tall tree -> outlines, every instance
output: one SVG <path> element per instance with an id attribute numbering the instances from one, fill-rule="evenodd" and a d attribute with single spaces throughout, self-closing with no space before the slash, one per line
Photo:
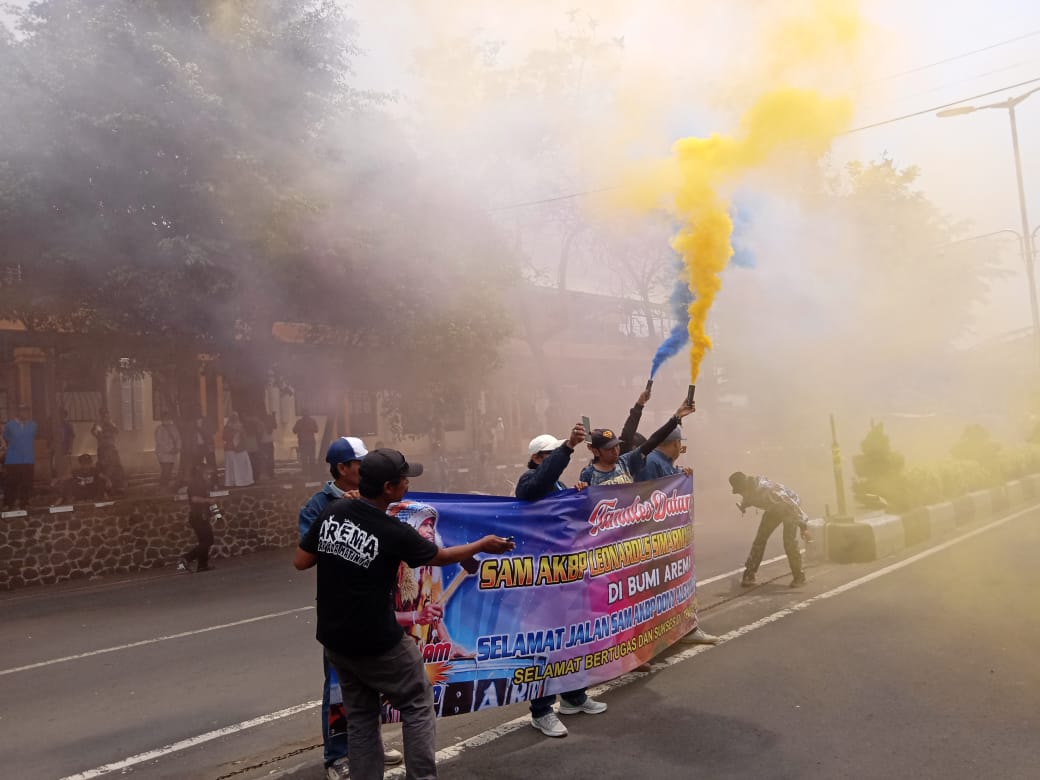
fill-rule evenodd
<path id="1" fill-rule="evenodd" d="M 805 195 L 797 209 L 789 208 L 756 226 L 756 269 L 729 268 L 714 316 L 721 326 L 716 361 L 725 366 L 731 392 L 750 395 L 750 409 L 767 421 L 771 440 L 825 441 L 826 412 L 833 411 L 850 427 L 865 426 L 869 418 L 894 413 L 923 416 L 964 407 L 964 396 L 955 380 L 963 357 L 957 342 L 971 327 L 974 306 L 986 299 L 989 280 L 1000 274 L 998 260 L 982 242 L 960 241 L 971 227 L 948 217 L 920 188 L 918 168 L 902 168 L 888 158 L 868 163 L 855 162 L 825 183 L 819 192 Z"/>
<path id="2" fill-rule="evenodd" d="M 271 0 L 192 0 L 182 3 L 118 0 L 43 0 L 29 4 L 20 19 L 21 38 L 0 40 L 0 56 L 17 66 L 0 77 L 0 105 L 18 107 L 18 121 L 0 126 L 0 143 L 12 153 L 0 171 L 0 248 L 27 268 L 22 291 L 0 290 L 0 316 L 16 318 L 33 330 L 80 335 L 100 364 L 110 365 L 129 354 L 136 368 L 188 376 L 198 353 L 212 354 L 238 391 L 258 391 L 279 352 L 271 329 L 279 320 L 334 326 L 358 345 L 398 348 L 400 357 L 428 358 L 428 352 L 405 339 L 446 321 L 473 336 L 469 354 L 486 361 L 507 327 L 493 294 L 477 299 L 461 292 L 502 286 L 509 263 L 487 263 L 488 255 L 505 255 L 496 230 L 457 197 L 444 197 L 435 183 L 425 182 L 407 146 L 388 146 L 398 135 L 377 106 L 382 99 L 349 86 L 358 33 L 340 3 L 330 0 L 288 3 Z M 448 249 L 441 239 L 443 222 L 473 220 Z M 432 277 L 454 293 L 432 301 L 417 280 Z M 440 224 L 426 217 L 432 210 L 444 219 Z M 454 354 L 455 343 L 434 345 Z"/>

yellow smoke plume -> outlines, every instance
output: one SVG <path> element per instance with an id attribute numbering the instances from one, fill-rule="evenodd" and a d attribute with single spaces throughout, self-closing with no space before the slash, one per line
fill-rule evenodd
<path id="1" fill-rule="evenodd" d="M 721 273 L 734 253 L 731 242 L 733 228 L 726 193 L 749 174 L 794 158 L 817 158 L 825 152 L 836 135 L 848 128 L 853 115 L 852 101 L 844 97 L 828 97 L 814 90 L 780 85 L 761 95 L 746 111 L 733 135 L 714 134 L 705 138 L 683 138 L 674 144 L 671 159 L 654 162 L 627 180 L 619 198 L 629 206 L 643 211 L 662 207 L 684 223 L 671 243 L 682 257 L 686 279 L 695 298 L 689 309 L 691 384 L 696 382 L 704 355 L 713 346 L 705 328 L 707 316 L 721 287 Z M 850 43 L 855 35 L 856 17 L 849 2 L 816 0 L 811 5 L 822 12 L 813 20 L 801 20 L 780 26 L 769 40 L 770 50 L 762 56 L 775 66 L 781 59 L 789 60 L 795 50 L 814 57 Z"/>
<path id="2" fill-rule="evenodd" d="M 713 135 L 707 138 L 687 138 L 675 143 L 674 150 L 675 175 L 668 177 L 679 184 L 673 191 L 672 210 L 686 223 L 671 244 L 682 257 L 695 298 L 689 308 L 691 382 L 695 384 L 705 352 L 713 346 L 705 328 L 707 316 L 721 287 L 721 274 L 732 255 L 732 223 L 729 216 L 729 203 L 720 193 L 720 188 L 737 180 L 742 174 L 766 166 L 779 154 L 821 155 L 835 136 L 848 127 L 853 111 L 850 100 L 827 98 L 811 91 L 789 88 L 775 91 L 762 97 L 745 115 L 736 136 Z"/>

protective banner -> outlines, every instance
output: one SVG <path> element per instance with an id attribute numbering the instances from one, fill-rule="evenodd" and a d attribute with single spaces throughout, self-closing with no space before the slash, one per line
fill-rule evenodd
<path id="1" fill-rule="evenodd" d="M 438 716 L 459 714 L 595 685 L 635 669 L 697 626 L 692 524 L 692 478 L 680 475 L 650 482 L 561 491 L 534 503 L 486 496 L 414 493 L 388 511 L 443 547 L 462 544 L 490 533 L 515 538 L 516 549 L 502 556 L 481 555 L 457 565 L 411 569 L 402 563 L 395 603 L 398 621 L 419 645 L 434 692 Z M 386 707 L 384 720 L 398 720 L 398 713 Z M 437 617 L 429 605 L 441 605 L 443 617 Z"/>

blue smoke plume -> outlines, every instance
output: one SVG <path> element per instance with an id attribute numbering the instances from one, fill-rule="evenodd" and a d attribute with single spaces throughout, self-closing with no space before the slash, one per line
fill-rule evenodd
<path id="1" fill-rule="evenodd" d="M 650 378 L 652 379 L 663 364 L 683 349 L 689 342 L 689 319 L 688 308 L 694 299 L 686 281 L 683 266 L 680 260 L 677 264 L 678 276 L 675 286 L 669 298 L 669 302 L 676 322 L 668 336 L 658 348 L 653 358 Z M 731 218 L 734 224 L 732 242 L 734 253 L 730 262 L 737 266 L 750 269 L 756 267 L 756 260 L 748 245 L 745 237 L 750 231 L 755 204 L 754 195 L 742 195 L 739 202 L 734 202 L 731 209 Z"/>
<path id="2" fill-rule="evenodd" d="M 689 319 L 688 308 L 694 299 L 686 281 L 683 267 L 681 261 L 677 264 L 678 272 L 678 277 L 669 299 L 670 306 L 674 315 L 676 322 L 668 336 L 658 348 L 653 358 L 650 379 L 654 377 L 661 365 L 680 351 L 689 343 L 689 335 L 688 331 Z"/>

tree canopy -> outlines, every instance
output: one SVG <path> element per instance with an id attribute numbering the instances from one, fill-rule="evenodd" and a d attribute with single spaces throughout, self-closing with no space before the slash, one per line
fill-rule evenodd
<path id="1" fill-rule="evenodd" d="M 0 125 L 5 161 L 0 164 L 0 247 L 5 263 L 23 266 L 23 283 L 0 289 L 0 315 L 40 334 L 76 334 L 104 366 L 128 355 L 140 371 L 186 365 L 200 353 L 213 354 L 233 381 L 245 383 L 278 362 L 271 329 L 279 320 L 334 328 L 354 345 L 391 350 L 399 362 L 465 371 L 494 361 L 494 347 L 509 329 L 497 296 L 514 278 L 508 250 L 485 215 L 445 181 L 425 172 L 381 106 L 387 98 L 351 87 L 351 63 L 358 55 L 357 30 L 340 3 L 329 0 L 289 3 L 272 0 L 190 0 L 173 4 L 152 0 L 40 0 L 21 12 L 16 34 L 0 33 L 0 104 L 9 120 Z"/>

